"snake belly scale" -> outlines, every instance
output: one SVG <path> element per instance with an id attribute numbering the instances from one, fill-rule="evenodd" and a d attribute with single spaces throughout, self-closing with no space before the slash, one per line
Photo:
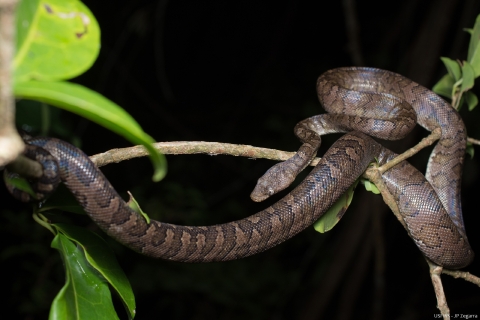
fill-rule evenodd
<path id="1" fill-rule="evenodd" d="M 353 67 L 330 70 L 319 77 L 317 88 L 319 99 L 329 113 L 304 120 L 296 126 L 295 131 L 303 143 L 293 164 L 287 161 L 274 166 L 281 169 L 296 167 L 294 176 L 312 160 L 320 143 L 320 136 L 325 133 L 353 131 L 340 138 L 325 154 L 319 163 L 301 183 L 283 198 L 264 210 L 238 221 L 203 227 L 180 226 L 156 221 L 148 223 L 128 206 L 101 172 L 82 151 L 65 142 L 52 138 L 31 138 L 27 143 L 47 150 L 58 162 L 61 180 L 67 186 L 95 223 L 110 236 L 132 249 L 148 256 L 170 260 L 190 262 L 227 261 L 252 255 L 272 247 L 292 237 L 312 224 L 328 210 L 333 204 L 366 169 L 373 160 L 382 165 L 396 155 L 365 134 L 382 138 L 397 139 L 405 135 L 416 122 L 428 130 L 441 127 L 442 135 L 429 160 L 426 178 L 405 160 L 382 175 L 383 180 L 397 202 L 409 234 L 425 256 L 434 262 L 448 268 L 460 268 L 469 264 L 474 256 L 467 240 L 461 212 L 460 193 L 461 174 L 466 142 L 466 130 L 460 117 L 454 109 L 431 91 L 400 75 L 379 69 Z M 267 172 L 264 181 L 275 184 L 276 180 Z M 404 120 L 398 121 L 387 118 L 391 113 Z M 268 196 L 275 192 L 268 187 Z M 258 196 L 262 188 L 254 191 Z M 412 105 L 403 109 L 402 104 Z"/>

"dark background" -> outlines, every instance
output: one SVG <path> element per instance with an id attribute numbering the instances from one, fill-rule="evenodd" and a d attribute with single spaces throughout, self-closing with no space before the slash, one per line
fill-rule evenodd
<path id="1" fill-rule="evenodd" d="M 300 145 L 293 133 L 294 124 L 305 118 L 323 112 L 317 100 L 315 89 L 316 78 L 324 71 L 340 66 L 363 65 L 393 70 L 430 88 L 446 72 L 439 58 L 466 59 L 469 37 L 463 28 L 471 28 L 480 9 L 480 2 L 473 0 L 406 1 L 390 2 L 373 0 L 317 1 L 134 1 L 83 1 L 98 19 L 102 32 L 102 50 L 93 68 L 75 80 L 101 93 L 125 108 L 156 141 L 212 141 L 244 144 L 293 151 Z M 143 257 L 112 242 L 112 246 L 134 289 L 137 301 L 137 319 L 432 319 L 438 312 L 426 262 L 406 233 L 378 196 L 366 192 L 359 187 L 352 205 L 339 225 L 326 235 L 318 234 L 311 228 L 276 248 L 249 258 L 225 263 L 187 264 L 159 261 Z M 248 216 L 269 205 L 252 203 L 248 196 L 259 178 L 274 162 L 221 156 L 168 156 L 169 170 L 168 177 L 156 185 L 151 182 L 151 167 L 147 158 L 104 167 L 104 172 L 122 194 L 130 189 L 152 218 L 179 224 L 200 225 L 226 222 Z M 4 311 L 8 309 L 16 319 L 46 319 L 51 301 L 63 284 L 64 276 L 59 254 L 49 247 L 52 235 L 31 220 L 28 208 L 11 200 L 2 186 L 0 192 L 3 201 L 1 223 L 3 246 L 0 254 L 3 274 L 1 286 L 10 296 L 3 299 Z M 68 113 L 51 110 L 54 117 L 51 133 L 80 143 L 88 155 L 130 145 L 125 140 L 96 125 Z M 466 160 L 463 185 L 464 217 L 472 248 L 480 253 L 478 227 L 479 156 Z M 480 314 L 480 289 L 472 284 L 443 275 L 446 295 L 452 314 Z M 470 137 L 480 138 L 479 107 L 470 113 L 465 107 L 462 111 Z M 427 134 L 418 128 L 403 141 L 386 144 L 399 153 Z M 420 168 L 424 168 L 429 151 L 425 150 L 410 160 Z M 480 275 L 478 259 L 465 270 Z M 320 154 L 339 136 L 326 138 Z M 94 230 L 94 225 L 86 219 L 81 222 Z"/>

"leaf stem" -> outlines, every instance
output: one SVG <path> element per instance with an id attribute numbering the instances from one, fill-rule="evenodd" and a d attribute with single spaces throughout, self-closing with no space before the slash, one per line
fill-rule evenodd
<path id="1" fill-rule="evenodd" d="M 42 226 L 52 232 L 55 237 L 57 234 L 51 226 L 46 217 L 39 213 L 33 213 L 32 216 L 35 221 Z"/>

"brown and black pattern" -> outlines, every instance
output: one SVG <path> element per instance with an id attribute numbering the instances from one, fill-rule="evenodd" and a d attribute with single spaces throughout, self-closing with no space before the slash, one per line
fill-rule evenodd
<path id="1" fill-rule="evenodd" d="M 432 153 L 427 172 L 427 179 L 405 160 L 382 175 L 384 182 L 397 201 L 410 235 L 424 255 L 437 264 L 450 268 L 460 268 L 469 264 L 474 257 L 464 231 L 460 200 L 460 179 L 466 141 L 466 134 L 462 120 L 453 108 L 432 92 L 408 79 L 388 71 L 366 68 L 343 68 L 326 72 L 318 80 L 318 94 L 321 102 L 330 114 L 312 117 L 301 122 L 294 129 L 304 144 L 293 158 L 271 168 L 260 180 L 252 194 L 254 200 L 261 201 L 289 185 L 295 177 L 314 157 L 321 141 L 320 136 L 327 133 L 359 130 L 380 138 L 398 139 L 405 135 L 417 122 L 428 130 L 442 128 L 442 137 Z M 363 133 L 353 131 L 340 138 L 325 154 L 319 163 L 299 186 L 273 205 L 247 218 L 229 223 L 203 227 L 180 226 L 156 221 L 147 224 L 144 218 L 131 210 L 100 171 L 82 151 L 65 142 L 50 138 L 33 138 L 27 142 L 49 151 L 59 164 L 61 179 L 72 192 L 88 214 L 107 234 L 134 250 L 149 256 L 163 259 L 188 262 L 226 261 L 241 258 L 264 251 L 292 237 L 312 224 L 325 213 L 374 160 L 382 164 L 393 158 L 394 154 Z"/>
<path id="2" fill-rule="evenodd" d="M 320 145 L 320 136 L 329 133 L 359 131 L 378 138 L 391 140 L 402 139 L 417 123 L 429 131 L 440 128 L 443 135 L 433 150 L 427 167 L 426 178 L 406 162 L 401 163 L 383 175 L 386 184 L 398 202 L 401 212 L 408 227 L 409 234 L 423 253 L 437 264 L 454 268 L 462 267 L 470 263 L 473 258 L 473 253 L 469 246 L 463 221 L 460 197 L 461 176 L 466 144 L 466 130 L 459 114 L 446 102 L 433 92 L 398 74 L 384 70 L 370 68 L 351 67 L 330 70 L 321 75 L 317 82 L 317 92 L 320 101 L 328 113 L 311 117 L 298 123 L 293 131 L 304 144 L 294 157 L 269 169 L 265 175 L 260 178 L 251 196 L 254 201 L 261 201 L 289 186 L 298 174 L 313 158 Z M 384 159 L 383 163 L 394 156 L 388 149 L 383 149 L 376 159 Z M 331 172 L 332 180 L 336 180 L 338 172 Z M 347 156 L 355 156 L 356 150 L 352 150 Z"/>

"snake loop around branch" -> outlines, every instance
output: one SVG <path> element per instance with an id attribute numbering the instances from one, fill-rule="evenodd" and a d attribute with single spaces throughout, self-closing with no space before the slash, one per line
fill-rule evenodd
<path id="1" fill-rule="evenodd" d="M 58 162 L 61 178 L 92 219 L 109 235 L 134 250 L 149 256 L 171 260 L 190 262 L 224 261 L 241 258 L 266 250 L 292 237 L 312 224 L 323 215 L 362 173 L 375 158 L 381 165 L 396 156 L 364 133 L 385 139 L 400 139 L 417 123 L 429 130 L 441 127 L 442 137 L 432 152 L 425 177 L 405 160 L 383 174 L 382 178 L 397 202 L 410 235 L 424 255 L 435 263 L 450 268 L 460 268 L 469 264 L 474 256 L 467 240 L 461 212 L 460 193 L 461 176 L 466 140 L 466 130 L 458 113 L 446 102 L 429 90 L 402 76 L 385 70 L 366 68 L 342 68 L 328 71 L 319 77 L 317 90 L 320 101 L 329 113 L 304 120 L 295 126 L 295 133 L 304 143 L 294 157 L 273 167 L 260 180 L 251 196 L 255 200 L 262 200 L 286 187 L 316 154 L 323 134 L 334 132 L 350 132 L 338 140 L 326 153 L 318 164 L 300 184 L 283 198 L 264 210 L 240 220 L 218 225 L 199 227 L 182 226 L 156 221 L 149 224 L 139 215 L 130 209 L 101 172 L 82 151 L 65 142 L 51 138 L 35 138 L 26 142 L 48 151 Z"/>

